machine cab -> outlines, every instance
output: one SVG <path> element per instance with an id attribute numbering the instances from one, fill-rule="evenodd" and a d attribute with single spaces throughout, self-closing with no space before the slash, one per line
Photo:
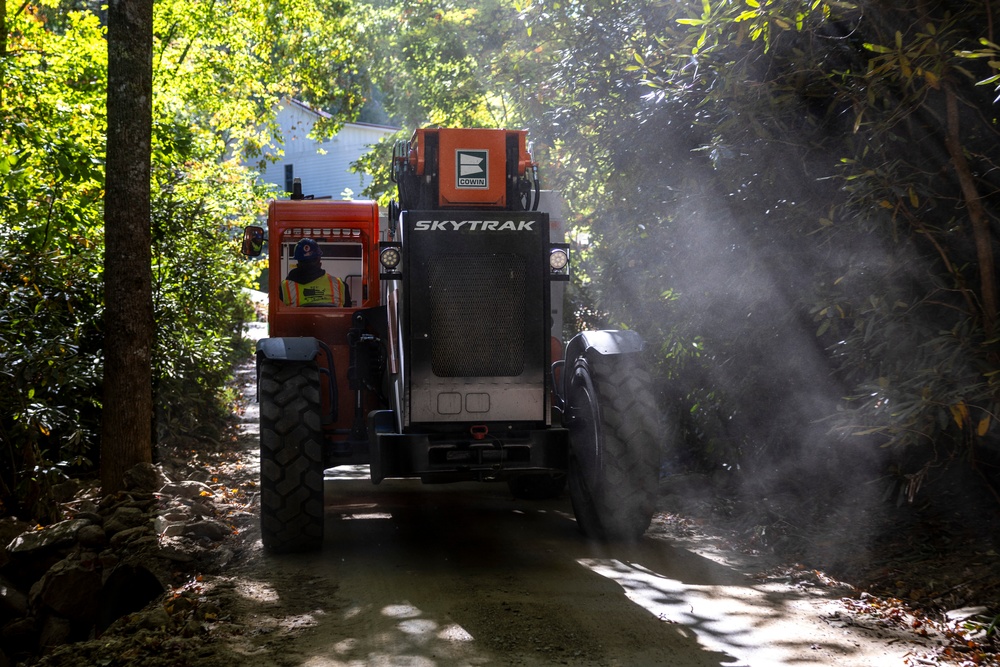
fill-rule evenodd
<path id="1" fill-rule="evenodd" d="M 269 261 L 268 291 L 271 296 L 271 315 L 275 314 L 275 305 L 281 305 L 279 296 L 281 283 L 297 263 L 293 256 L 296 244 L 305 237 L 316 241 L 322 254 L 321 265 L 326 273 L 345 282 L 351 297 L 343 306 L 352 308 L 377 305 L 377 287 L 378 275 L 373 249 L 378 249 L 379 231 L 377 206 L 372 202 L 317 200 L 301 201 L 272 201 L 269 208 L 267 257 Z M 246 256 L 259 256 L 264 252 L 265 231 L 260 227 L 252 226 L 245 229 L 242 250 Z"/>

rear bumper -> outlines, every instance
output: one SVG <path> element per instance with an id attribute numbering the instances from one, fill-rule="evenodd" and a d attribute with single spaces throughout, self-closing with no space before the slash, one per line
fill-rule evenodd
<path id="1" fill-rule="evenodd" d="M 387 478 L 420 478 L 426 482 L 499 480 L 528 471 L 566 472 L 568 466 L 569 436 L 565 428 L 547 428 L 494 435 L 490 433 L 481 439 L 476 439 L 467 434 L 457 437 L 453 434 L 406 433 L 402 434 L 371 431 L 371 480 L 376 484 Z"/>

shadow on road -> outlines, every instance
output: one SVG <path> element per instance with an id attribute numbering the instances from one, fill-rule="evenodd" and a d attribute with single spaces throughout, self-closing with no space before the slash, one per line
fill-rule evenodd
<path id="1" fill-rule="evenodd" d="M 340 665 L 683 665 L 687 667 L 755 665 L 869 665 L 879 657 L 815 618 L 823 600 L 804 590 L 762 585 L 737 570 L 651 537 L 627 546 L 590 543 L 578 534 L 569 501 L 521 501 L 511 498 L 505 485 L 471 484 L 428 486 L 409 481 L 388 481 L 375 488 L 359 470 L 328 471 L 326 541 L 320 554 L 276 557 L 261 554 L 257 565 L 246 572 L 253 589 L 270 591 L 253 610 L 274 616 L 273 626 L 260 639 L 248 638 L 242 652 L 284 664 L 313 667 Z"/>
<path id="2" fill-rule="evenodd" d="M 746 569 L 722 564 L 674 544 L 653 528 L 640 543 L 611 545 L 588 542 L 579 534 L 568 499 L 533 501 L 513 500 L 504 484 L 423 485 L 417 481 L 388 481 L 373 487 L 363 465 L 326 471 L 326 538 L 321 554 L 273 557 L 258 550 L 224 584 L 245 627 L 227 648 L 243 666 L 274 665 L 325 667 L 348 665 L 400 665 L 424 667 L 456 665 L 547 665 L 610 666 L 677 665 L 685 667 L 902 664 L 904 649 L 823 620 L 826 591 L 757 582 Z M 257 425 L 252 402 L 244 425 Z"/>

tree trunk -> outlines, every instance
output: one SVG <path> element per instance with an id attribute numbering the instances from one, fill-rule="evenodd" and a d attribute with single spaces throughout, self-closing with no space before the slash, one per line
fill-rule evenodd
<path id="1" fill-rule="evenodd" d="M 982 324 L 987 338 L 991 338 L 995 331 L 998 312 L 998 301 L 995 264 L 990 226 L 990 222 L 982 203 L 971 168 L 966 159 L 960 136 L 960 126 L 957 94 L 949 83 L 945 87 L 947 118 L 947 149 L 958 177 L 966 204 L 975 242 L 980 276 L 980 297 L 982 316 Z"/>
<path id="2" fill-rule="evenodd" d="M 152 419 L 151 352 L 153 333 L 150 191 L 152 88 L 152 36 L 153 0 L 111 0 L 108 7 L 108 71 L 105 209 L 104 316 L 104 389 L 101 443 L 101 481 L 105 494 L 122 489 L 124 472 L 138 463 L 152 461 L 151 425 Z"/>

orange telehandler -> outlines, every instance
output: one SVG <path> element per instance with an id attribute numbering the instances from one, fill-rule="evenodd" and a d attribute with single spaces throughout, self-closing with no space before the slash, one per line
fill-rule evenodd
<path id="1" fill-rule="evenodd" d="M 269 261 L 269 335 L 257 345 L 258 395 L 260 404 L 261 524 L 264 547 L 276 553 L 320 548 L 324 529 L 324 470 L 341 465 L 369 464 L 373 484 L 388 478 L 418 478 L 427 483 L 462 481 L 505 482 L 517 498 L 557 497 L 567 486 L 582 533 L 594 539 L 636 539 L 649 527 L 658 476 L 662 433 L 647 374 L 638 358 L 644 342 L 634 332 L 613 330 L 580 332 L 563 345 L 559 323 L 561 289 L 570 276 L 570 248 L 555 231 L 523 130 L 421 129 L 394 148 L 391 168 L 399 199 L 389 205 L 385 229 L 381 229 L 376 203 L 308 199 L 298 189 L 289 200 L 271 201 L 266 228 L 248 227 L 244 235 L 244 253 L 260 254 L 265 239 Z M 314 239 L 321 251 L 323 269 L 345 282 L 352 301 L 336 306 L 292 306 L 278 299 L 280 282 L 292 265 L 295 245 L 303 238 Z"/>

